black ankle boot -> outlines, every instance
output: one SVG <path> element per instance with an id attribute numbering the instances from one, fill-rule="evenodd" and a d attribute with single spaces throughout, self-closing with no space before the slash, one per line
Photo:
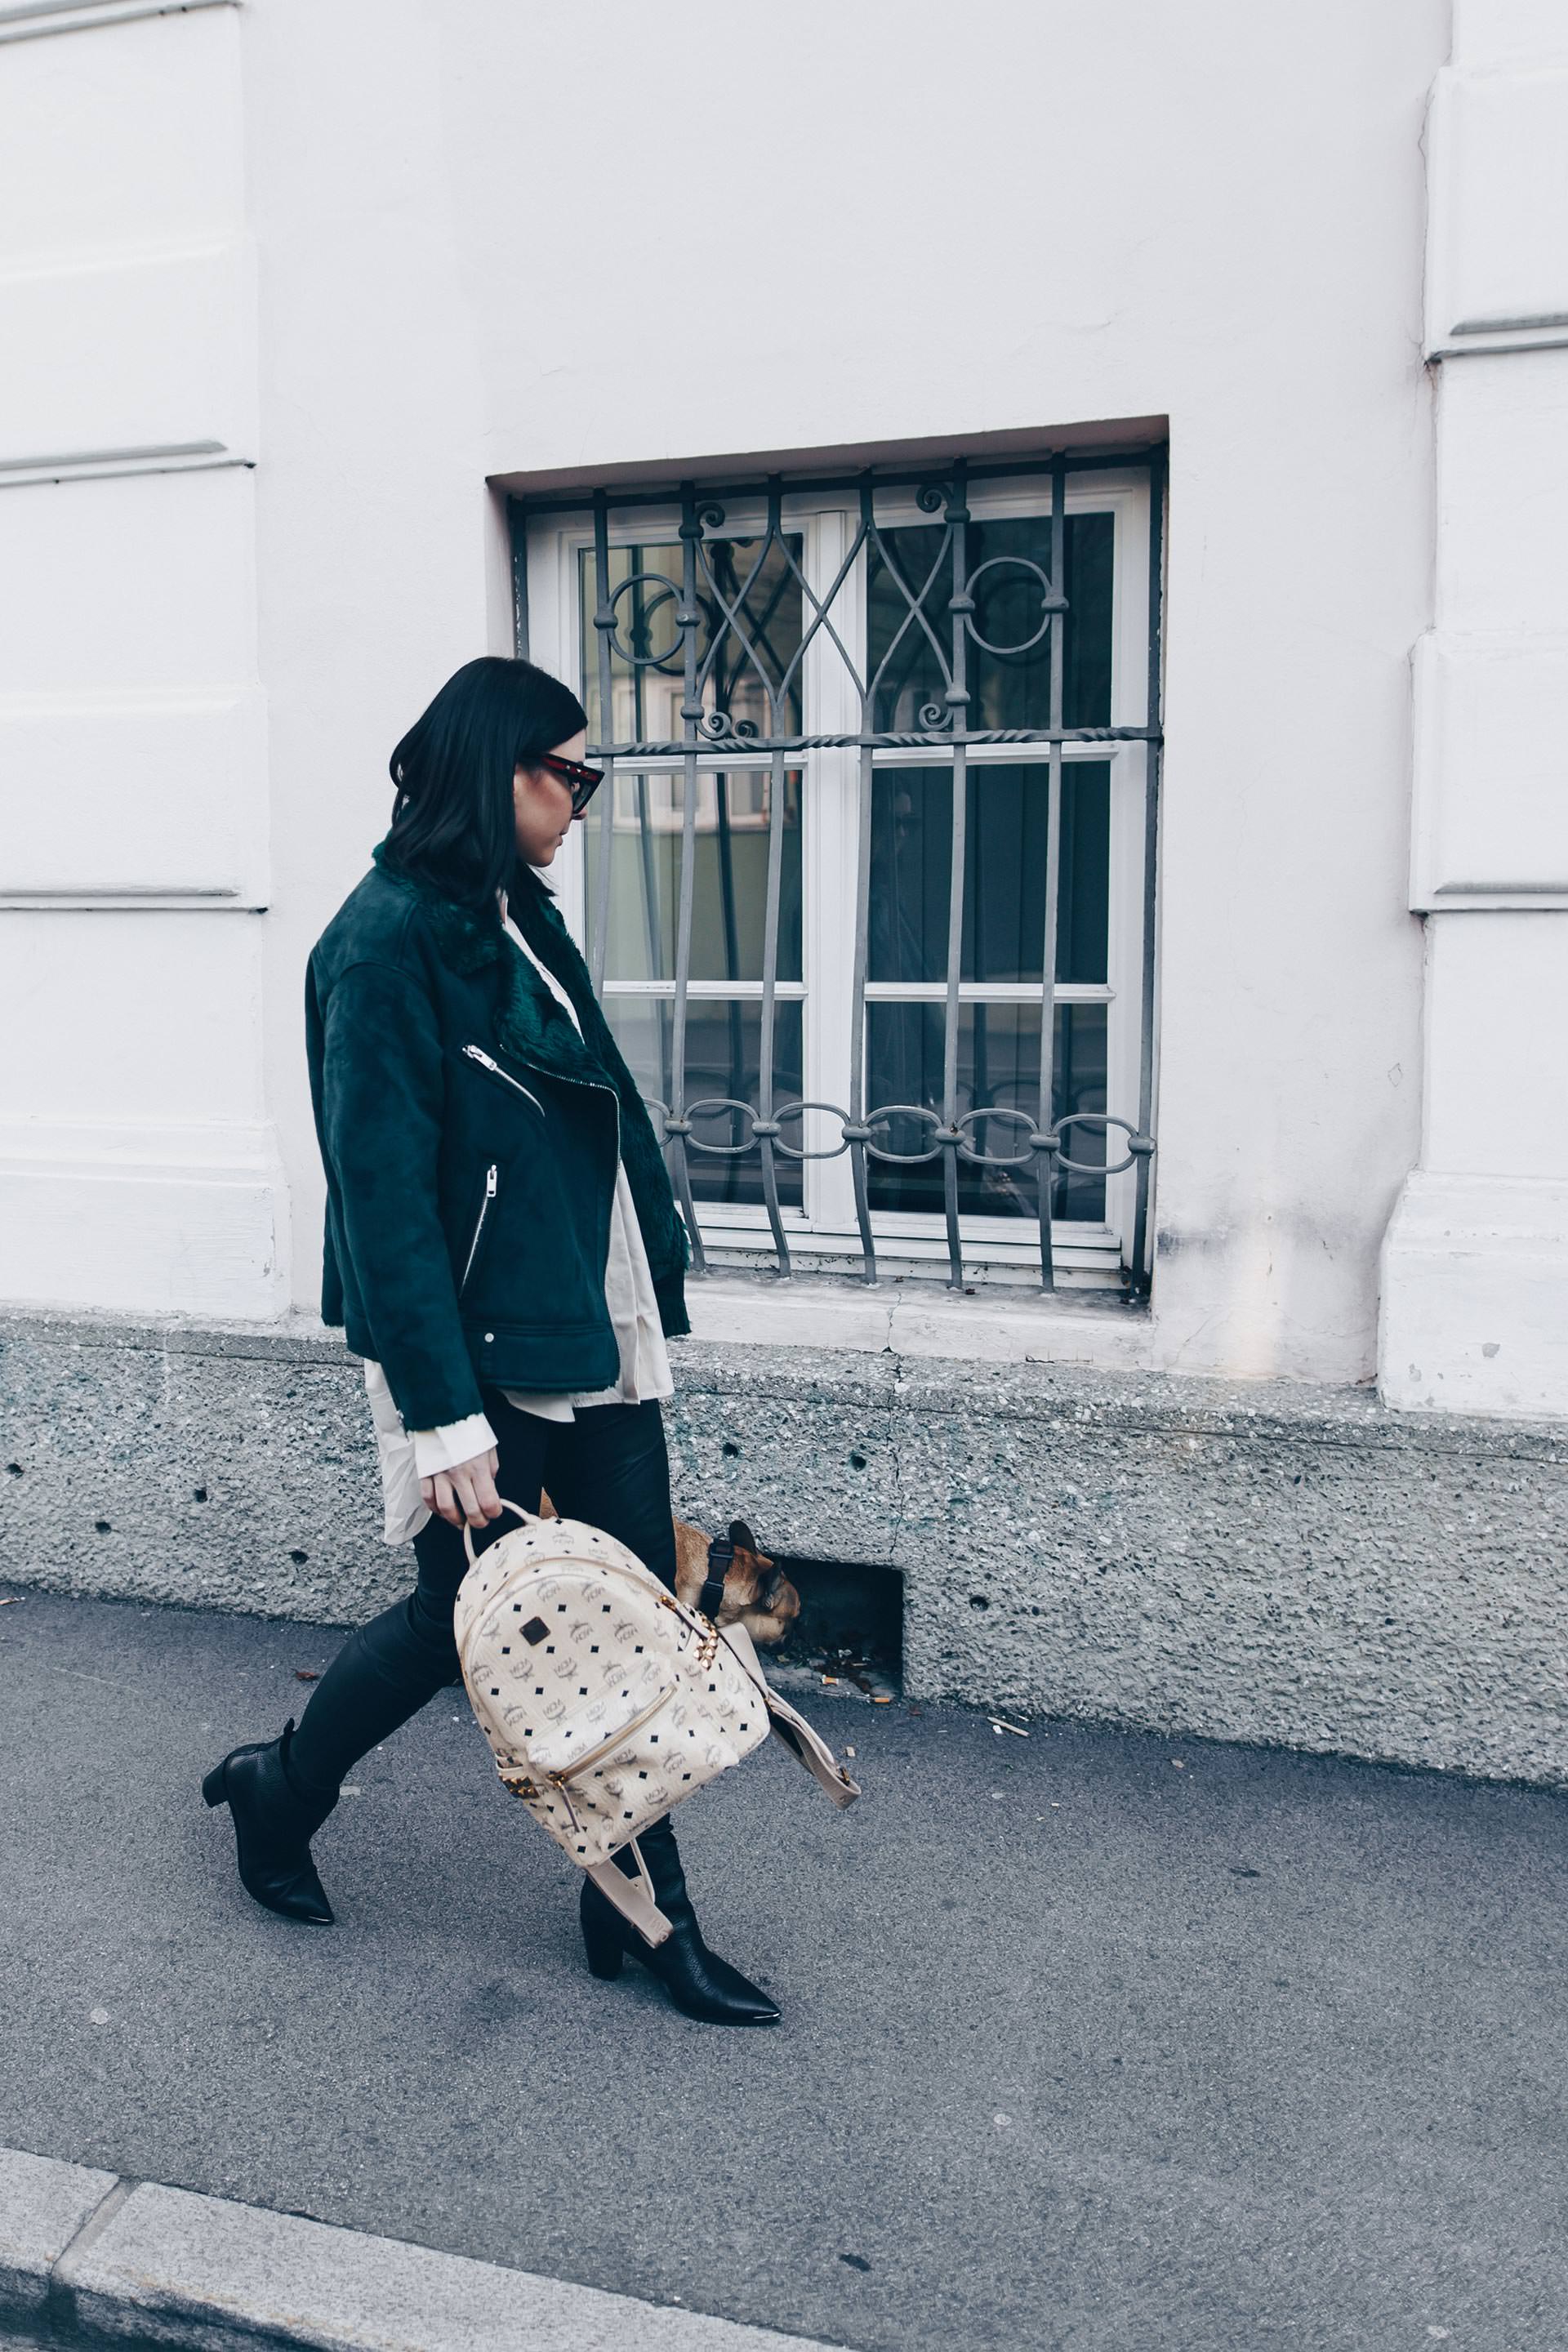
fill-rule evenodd
<path id="1" fill-rule="evenodd" d="M 666 1818 L 638 1838 L 659 1910 L 672 1922 L 672 1933 L 665 1942 L 651 1948 L 591 1881 L 584 1878 L 581 1897 L 581 1922 L 589 1968 L 596 1978 L 614 1979 L 626 1956 L 633 1957 L 658 1979 L 675 2007 L 699 2021 L 739 2025 L 777 2024 L 781 2014 L 769 1997 L 707 1948 L 699 1928 L 669 1821 Z M 628 1852 L 615 1857 L 626 1876 L 636 1876 L 636 1862 Z"/>
<path id="2" fill-rule="evenodd" d="M 338 1794 L 307 1796 L 289 1771 L 289 1753 L 294 1725 L 291 1717 L 279 1740 L 237 1748 L 205 1776 L 201 1790 L 208 1808 L 227 1803 L 236 1832 L 238 1872 L 242 1884 L 257 1902 L 286 1917 L 310 1924 L 332 1924 L 334 1916 L 311 1860 L 309 1841 L 335 1807 Z"/>

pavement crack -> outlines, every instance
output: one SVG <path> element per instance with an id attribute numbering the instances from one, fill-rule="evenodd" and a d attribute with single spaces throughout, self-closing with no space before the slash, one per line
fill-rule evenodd
<path id="1" fill-rule="evenodd" d="M 63 2275 L 66 2265 L 88 2249 L 100 2234 L 141 2183 L 132 2179 L 122 2177 L 116 2179 L 104 2196 L 87 2216 L 50 2266 L 51 2290 L 57 2282 L 63 2287 L 69 2284 Z"/>

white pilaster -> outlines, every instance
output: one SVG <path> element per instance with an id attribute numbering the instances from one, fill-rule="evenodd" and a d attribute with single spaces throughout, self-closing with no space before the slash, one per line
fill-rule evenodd
<path id="1" fill-rule="evenodd" d="M 260 912 L 268 897 L 265 704 L 258 683 L 253 478 L 258 438 L 255 271 L 245 220 L 239 8 L 217 4 L 165 15 L 121 0 L 68 7 L 0 10 L 0 345 L 8 356 L 0 390 L 0 958 L 10 1080 L 0 1113 L 0 1296 L 11 1301 L 237 1317 L 270 1317 L 284 1306 L 284 1191 L 263 1097 Z"/>
<path id="2" fill-rule="evenodd" d="M 1454 59 L 1435 89 L 1429 129 L 1428 355 L 1438 363 L 1436 625 L 1415 650 L 1412 906 L 1426 917 L 1426 1080 L 1422 1156 L 1396 1205 L 1384 1248 L 1379 1379 L 1394 1404 L 1509 1414 L 1568 1413 L 1568 1102 L 1560 1038 L 1568 999 L 1568 473 L 1561 456 L 1568 431 L 1568 20 L 1546 0 L 1458 0 Z"/>

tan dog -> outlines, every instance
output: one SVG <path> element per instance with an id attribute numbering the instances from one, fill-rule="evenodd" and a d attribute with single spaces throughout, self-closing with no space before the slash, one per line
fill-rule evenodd
<path id="1" fill-rule="evenodd" d="M 768 1555 L 763 1554 L 747 1523 L 734 1519 L 728 1529 L 734 1554 L 725 1574 L 722 1597 L 716 1621 L 721 1627 L 740 1621 L 759 1647 L 779 1644 L 801 1611 L 799 1591 Z M 708 1572 L 711 1538 L 676 1518 L 678 1598 L 696 1607 Z"/>
<path id="2" fill-rule="evenodd" d="M 762 1553 L 748 1525 L 734 1519 L 728 1532 L 734 1554 L 726 1572 L 722 1597 L 716 1622 L 721 1626 L 742 1622 L 758 1647 L 778 1644 L 799 1614 L 801 1603 L 798 1591 L 768 1555 Z M 696 1607 L 708 1573 L 711 1538 L 678 1518 L 674 1521 L 677 1552 L 677 1595 L 687 1605 Z M 540 1513 L 543 1517 L 561 1516 L 548 1494 L 541 1494 Z"/>

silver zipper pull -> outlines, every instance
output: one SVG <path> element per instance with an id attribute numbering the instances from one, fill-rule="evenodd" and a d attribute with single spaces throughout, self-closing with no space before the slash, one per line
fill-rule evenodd
<path id="1" fill-rule="evenodd" d="M 499 1163 L 490 1163 L 486 1171 L 484 1195 L 474 1227 L 458 1289 L 459 1297 L 466 1288 L 475 1260 L 490 1204 L 497 1195 L 499 1183 Z"/>
<path id="2" fill-rule="evenodd" d="M 464 1056 L 472 1059 L 531 1103 L 542 1118 L 546 1117 L 544 1106 L 534 1093 L 503 1068 L 484 1050 L 470 1043 L 460 1048 Z"/>

